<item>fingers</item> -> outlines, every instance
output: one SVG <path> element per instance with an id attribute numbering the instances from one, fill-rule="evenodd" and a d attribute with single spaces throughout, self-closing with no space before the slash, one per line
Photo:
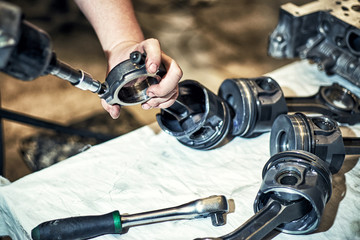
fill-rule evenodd
<path id="1" fill-rule="evenodd" d="M 178 84 L 183 74 L 181 69 L 177 63 L 170 57 L 161 51 L 161 47 L 159 41 L 156 39 L 150 38 L 139 43 L 133 42 L 119 45 L 116 49 L 113 49 L 113 53 L 109 56 L 124 56 L 125 52 L 134 51 L 146 52 L 146 68 L 149 73 L 153 74 L 157 72 L 161 64 L 164 64 L 167 72 L 158 84 L 153 85 L 148 88 L 146 94 L 152 98 L 145 103 L 142 104 L 143 109 L 158 108 L 166 108 L 172 105 L 178 96 Z M 120 105 L 108 105 L 105 100 L 101 101 L 103 107 L 111 116 L 114 119 L 118 118 L 120 114 Z M 114 57 L 110 58 L 115 60 L 108 66 L 115 66 L 118 60 Z"/>
<path id="2" fill-rule="evenodd" d="M 148 105 L 149 108 L 156 107 L 165 108 L 171 106 L 173 102 L 174 102 L 178 95 L 178 84 L 183 74 L 181 69 L 175 61 L 164 53 L 162 53 L 162 62 L 165 66 L 167 70 L 167 73 L 159 83 L 151 86 L 147 90 L 147 95 L 153 98 L 147 102 L 148 103 L 142 106 L 146 110 Z"/>
<path id="3" fill-rule="evenodd" d="M 178 87 L 176 86 L 177 87 L 168 94 L 162 97 L 159 97 L 153 98 L 142 104 L 142 108 L 146 110 L 153 108 L 166 108 L 171 106 L 174 102 L 178 96 Z"/>
<path id="4" fill-rule="evenodd" d="M 103 99 L 101 99 L 101 104 L 103 107 L 110 115 L 113 119 L 117 119 L 120 115 L 121 106 L 119 105 L 110 105 Z"/>
<path id="5" fill-rule="evenodd" d="M 156 39 L 151 38 L 142 42 L 140 45 L 146 53 L 147 54 L 146 61 L 146 68 L 148 72 L 154 74 L 158 69 L 161 63 L 161 49 L 159 41 Z"/>

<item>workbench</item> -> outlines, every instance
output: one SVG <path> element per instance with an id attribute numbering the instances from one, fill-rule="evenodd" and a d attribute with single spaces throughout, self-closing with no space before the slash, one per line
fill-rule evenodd
<path id="1" fill-rule="evenodd" d="M 224 226 L 214 227 L 209 218 L 173 221 L 134 227 L 122 235 L 104 235 L 94 239 L 120 239 L 124 240 L 149 239 L 193 239 L 199 237 L 218 237 L 233 231 L 253 215 L 253 203 L 262 181 L 261 173 L 264 165 L 270 157 L 269 150 L 269 132 L 250 139 L 237 137 L 222 147 L 208 151 L 195 150 L 182 145 L 173 137 L 164 132 L 154 123 L 99 145 L 93 146 L 88 150 L 47 168 L 24 177 L 10 184 L 4 179 L 0 180 L 3 185 L 0 188 L 0 236 L 8 235 L 13 239 L 30 239 L 31 230 L 39 224 L 54 219 L 88 215 L 99 215 L 118 210 L 122 213 L 136 213 L 176 206 L 200 198 L 216 195 L 225 195 L 229 201 L 230 211 L 225 218 L 227 222 Z M 301 235 L 273 234 L 273 239 L 360 239 L 360 165 L 359 156 L 347 156 L 341 171 L 333 176 L 333 194 L 324 211 L 322 221 L 318 230 L 310 235 Z M 266 75 L 274 78 L 281 86 L 285 96 L 308 96 L 316 93 L 320 85 L 331 85 L 334 81 L 339 83 L 360 96 L 360 90 L 338 76 L 328 76 L 306 60 L 292 63 Z M 344 137 L 360 137 L 360 124 L 340 126 Z"/>

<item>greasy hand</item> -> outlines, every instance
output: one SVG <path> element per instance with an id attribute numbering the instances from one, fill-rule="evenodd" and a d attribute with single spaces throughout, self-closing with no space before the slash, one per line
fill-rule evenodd
<path id="1" fill-rule="evenodd" d="M 152 98 L 148 101 L 142 104 L 142 109 L 161 108 L 166 108 L 172 105 L 178 96 L 178 83 L 182 76 L 182 71 L 178 65 L 173 59 L 162 52 L 159 41 L 155 39 L 148 39 L 139 43 L 137 42 L 124 42 L 117 45 L 108 52 L 107 51 L 108 65 L 108 72 L 119 63 L 125 60 L 129 59 L 130 53 L 134 51 L 144 52 L 145 51 L 147 55 L 146 60 L 146 68 L 149 73 L 155 73 L 158 69 L 162 61 L 168 71 L 158 84 L 150 86 L 147 90 L 147 95 Z M 120 105 L 108 105 L 102 98 L 101 103 L 105 110 L 108 111 L 113 119 L 117 119 L 120 115 Z"/>

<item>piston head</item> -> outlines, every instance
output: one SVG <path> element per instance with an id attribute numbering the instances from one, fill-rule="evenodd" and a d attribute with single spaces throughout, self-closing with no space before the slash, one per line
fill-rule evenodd
<path id="1" fill-rule="evenodd" d="M 233 129 L 232 136 L 252 137 L 264 132 L 268 132 L 271 128 L 274 119 L 279 115 L 287 112 L 287 107 L 283 93 L 278 83 L 273 79 L 269 77 L 258 77 L 260 78 L 247 79 L 243 78 L 233 79 L 226 79 L 221 85 L 219 89 L 218 95 L 226 101 L 234 113 L 232 120 Z"/>
<path id="2" fill-rule="evenodd" d="M 319 226 L 324 207 L 331 196 L 332 189 L 331 178 L 331 173 L 324 161 L 315 155 L 305 151 L 286 151 L 274 155 L 270 159 L 264 166 L 262 175 L 263 181 L 254 203 L 254 211 L 258 212 L 266 205 L 270 198 L 287 203 L 304 199 L 309 202 L 309 209 L 301 218 L 279 225 L 277 230 L 292 234 L 305 234 L 315 231 Z"/>
<path id="3" fill-rule="evenodd" d="M 198 82 L 193 80 L 186 80 L 179 83 L 179 96 L 173 105 L 165 109 L 161 109 L 161 112 L 157 116 L 157 121 L 160 127 L 167 133 L 177 138 L 178 141 L 189 147 L 197 149 L 206 150 L 220 146 L 226 143 L 231 138 L 228 133 L 231 131 L 231 115 L 230 110 L 226 103 L 219 97 Z"/>
<path id="4" fill-rule="evenodd" d="M 270 154 L 274 155 L 279 152 L 291 150 L 302 150 L 310 152 L 316 155 L 322 159 L 327 163 L 329 168 L 332 173 L 335 173 L 339 171 L 345 159 L 345 148 L 341 132 L 336 122 L 326 117 L 308 117 L 301 113 L 297 113 L 293 115 L 281 115 L 275 120 L 271 131 L 270 140 Z"/>

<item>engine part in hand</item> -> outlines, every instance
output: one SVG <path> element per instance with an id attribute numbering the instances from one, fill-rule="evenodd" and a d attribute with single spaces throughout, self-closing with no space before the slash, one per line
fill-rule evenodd
<path id="1" fill-rule="evenodd" d="M 338 1 L 318 0 L 299 7 L 291 3 L 288 3 L 281 6 L 278 24 L 270 36 L 268 48 L 268 54 L 273 57 L 278 58 L 297 58 L 308 59 L 318 64 L 319 69 L 323 70 L 328 74 L 338 74 L 359 87 L 360 87 L 360 25 L 359 2 L 354 0 L 352 1 Z"/>
<path id="2" fill-rule="evenodd" d="M 104 84 L 105 88 L 104 92 L 99 96 L 107 101 L 106 102 L 112 105 L 117 104 L 125 106 L 139 104 L 147 101 L 151 98 L 146 93 L 147 88 L 154 84 L 158 84 L 163 76 L 167 73 L 165 67 L 162 63 L 157 72 L 153 74 L 147 72 L 145 63 L 146 53 L 142 53 L 135 51 L 130 54 L 130 59 L 124 61 L 115 66 L 110 72 L 107 77 Z"/>
<path id="3" fill-rule="evenodd" d="M 53 51 L 50 36 L 43 30 L 22 19 L 21 9 L 9 3 L 0 2 L 0 70 L 5 73 L 11 76 L 25 81 L 29 81 L 44 75 L 51 74 L 69 82 L 73 85 L 83 90 L 88 90 L 94 93 L 98 93 L 100 97 L 104 99 L 110 104 L 133 105 L 143 103 L 151 98 L 145 94 L 147 89 L 151 84 L 157 84 L 166 73 L 165 68 L 162 63 L 158 70 L 155 74 L 151 74 L 146 71 L 145 61 L 146 55 L 136 51 L 130 54 L 130 59 L 124 61 L 120 63 L 111 70 L 103 84 L 81 69 L 76 69 L 58 59 Z"/>
<path id="4" fill-rule="evenodd" d="M 332 189 L 331 178 L 331 174 L 326 164 L 318 157 L 308 152 L 302 151 L 289 151 L 279 153 L 271 157 L 264 167 L 262 175 L 263 179 L 262 184 L 254 202 L 254 210 L 256 214 L 233 232 L 218 238 L 204 238 L 201 240 L 208 240 L 212 239 L 223 240 L 234 240 L 241 239 L 254 240 L 262 239 L 274 229 L 291 234 L 305 234 L 313 232 L 318 228 L 325 205 L 331 196 Z"/>
<path id="5" fill-rule="evenodd" d="M 126 233 L 130 227 L 175 220 L 202 218 L 211 217 L 213 226 L 220 226 L 225 224 L 224 214 L 228 213 L 228 203 L 226 197 L 222 195 L 216 195 L 201 199 L 200 199 L 181 205 L 175 207 L 152 211 L 134 214 L 128 214 L 120 215 L 119 211 L 115 211 L 104 215 L 76 217 L 54 220 L 42 223 L 33 229 L 31 235 L 34 240 L 67 239 L 67 240 L 76 239 L 86 239 L 105 234 L 119 234 Z"/>
<path id="6" fill-rule="evenodd" d="M 360 138 L 343 138 L 339 127 L 336 122 L 325 116 L 315 117 L 308 117 L 301 113 L 296 113 L 293 115 L 281 115 L 275 120 L 271 131 L 270 140 L 270 151 L 271 155 L 277 154 L 279 152 L 291 150 L 302 150 L 310 152 L 316 155 L 322 159 L 327 163 L 330 170 L 333 174 L 337 173 L 342 167 L 346 154 L 360 154 Z"/>
<path id="7" fill-rule="evenodd" d="M 315 95 L 307 97 L 286 97 L 286 102 L 289 112 L 306 112 L 319 113 L 325 115 L 338 122 L 343 123 L 347 123 L 353 125 L 360 122 L 360 98 L 344 87 L 334 82 L 331 86 L 321 86 L 319 90 Z"/>
<path id="8" fill-rule="evenodd" d="M 232 136 L 252 137 L 269 131 L 275 118 L 279 115 L 287 112 L 287 108 L 283 93 L 278 83 L 273 79 L 269 77 L 259 77 L 257 78 L 247 79 L 243 78 L 233 79 L 228 79 L 224 80 L 219 89 L 218 96 L 225 100 L 233 111 L 234 115 L 232 121 Z"/>
<path id="9" fill-rule="evenodd" d="M 179 95 L 174 104 L 168 108 L 164 109 L 156 116 L 158 124 L 164 131 L 172 136 L 176 137 L 179 142 L 189 147 L 196 149 L 206 150 L 221 146 L 230 140 L 231 122 L 231 113 L 229 108 L 225 101 L 216 95 L 198 82 L 193 80 L 186 80 L 179 83 Z"/>

